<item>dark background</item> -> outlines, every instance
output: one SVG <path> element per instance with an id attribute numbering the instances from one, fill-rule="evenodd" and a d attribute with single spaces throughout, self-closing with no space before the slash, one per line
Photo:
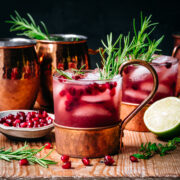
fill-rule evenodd
<path id="1" fill-rule="evenodd" d="M 160 46 L 162 50 L 162 54 L 171 55 L 173 47 L 173 42 L 172 33 L 176 32 L 180 32 L 180 0 L 168 0 L 164 1 L 156 0 L 146 0 L 142 1 L 134 0 L 90 0 L 49 0 L 44 1 L 40 0 L 26 0 L 22 1 L 18 0 L 7 0 L 0 4 L 0 37 L 12 37 L 16 35 L 16 33 L 9 33 L 10 24 L 6 24 L 4 21 L 10 19 L 9 14 L 14 15 L 14 10 L 17 10 L 21 16 L 27 18 L 26 13 L 30 13 L 38 25 L 41 19 L 46 25 L 50 33 L 69 33 L 82 34 L 88 36 L 88 44 L 89 48 L 96 49 L 101 46 L 101 39 L 105 40 L 108 33 L 112 32 L 115 39 L 121 32 L 126 35 L 129 31 L 132 32 L 133 28 L 132 24 L 133 18 L 135 18 L 138 26 L 140 21 L 140 14 L 141 10 L 144 16 L 148 16 L 152 13 L 152 22 L 159 22 L 159 24 L 152 35 L 152 39 L 158 39 L 160 36 L 165 35 L 164 39 Z M 91 57 L 92 62 L 91 64 L 95 65 L 95 61 L 99 58 Z"/>

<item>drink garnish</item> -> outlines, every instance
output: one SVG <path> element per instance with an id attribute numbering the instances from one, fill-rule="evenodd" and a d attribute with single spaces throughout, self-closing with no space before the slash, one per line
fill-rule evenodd
<path id="1" fill-rule="evenodd" d="M 53 149 L 45 156 L 42 158 L 40 158 L 36 157 L 36 153 L 37 154 L 45 148 L 45 146 L 43 146 L 39 149 L 28 148 L 29 146 L 25 143 L 23 147 L 21 147 L 18 149 L 14 151 L 12 151 L 12 148 L 10 148 L 6 150 L 4 148 L 0 148 L 0 159 L 2 159 L 10 162 L 12 160 L 18 160 L 20 161 L 26 159 L 28 163 L 28 164 L 32 165 L 34 164 L 38 164 L 43 167 L 47 169 L 50 164 L 57 164 L 57 162 L 51 160 L 45 159 L 52 153 Z M 20 163 L 23 164 L 25 163 Z"/>
<path id="2" fill-rule="evenodd" d="M 168 143 L 164 145 L 160 143 L 158 144 L 149 142 L 144 144 L 142 142 L 141 147 L 139 151 L 142 153 L 133 154 L 132 156 L 133 156 L 139 159 L 148 159 L 152 157 L 156 154 L 160 154 L 158 155 L 162 156 L 166 155 L 169 152 L 176 149 L 178 143 L 180 143 L 180 137 L 177 137 L 173 138 L 174 139 L 168 141 Z"/>
<path id="3" fill-rule="evenodd" d="M 12 24 L 11 29 L 10 27 L 10 32 L 15 31 L 22 31 L 22 33 L 18 33 L 17 35 L 23 35 L 28 37 L 31 38 L 42 40 L 51 40 L 51 38 L 46 27 L 46 26 L 43 21 L 40 21 L 41 25 L 44 29 L 45 32 L 42 32 L 41 27 L 37 25 L 32 17 L 29 13 L 27 13 L 28 19 L 29 17 L 30 22 L 29 22 L 24 18 L 21 17 L 17 11 L 15 11 L 16 17 L 14 17 L 11 15 L 10 14 L 11 20 L 4 21 Z"/>
<path id="4" fill-rule="evenodd" d="M 56 69 L 56 70 L 60 75 L 61 76 L 65 77 L 64 78 L 72 80 L 72 78 L 65 72 L 61 70 Z"/>
<path id="5" fill-rule="evenodd" d="M 130 34 L 129 32 L 127 36 L 122 35 L 121 33 L 115 42 L 114 44 L 113 42 L 112 33 L 110 33 L 107 37 L 107 44 L 102 41 L 101 41 L 104 47 L 104 51 L 103 52 L 99 51 L 102 58 L 102 64 L 103 68 L 101 70 L 98 65 L 96 66 L 99 68 L 100 78 L 103 79 L 111 79 L 116 75 L 119 73 L 119 68 L 121 64 L 125 61 L 132 59 L 140 59 L 145 61 L 150 62 L 153 60 L 153 54 L 156 54 L 154 53 L 161 50 L 156 48 L 158 47 L 164 36 L 162 36 L 157 40 L 151 40 L 149 36 L 153 32 L 155 28 L 158 23 L 152 23 L 151 20 L 151 15 L 148 17 L 143 18 L 142 13 L 141 16 L 141 26 L 139 31 L 136 30 L 135 24 L 135 20 L 133 20 L 134 34 L 134 35 L 131 41 L 130 38 Z M 107 54 L 106 59 L 105 57 L 105 53 Z"/>

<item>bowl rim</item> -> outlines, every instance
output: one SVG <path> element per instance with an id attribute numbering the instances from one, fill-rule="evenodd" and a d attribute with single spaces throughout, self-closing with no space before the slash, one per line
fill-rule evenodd
<path id="1" fill-rule="evenodd" d="M 54 114 L 50 113 L 48 113 L 48 115 L 53 116 L 53 120 L 52 124 L 46 126 L 35 128 L 21 128 L 10 126 L 5 126 L 2 124 L 0 124 L 0 128 L 4 129 L 5 130 L 10 130 L 19 131 L 24 132 L 22 131 L 27 132 L 29 132 L 40 131 L 52 128 L 54 127 Z M 37 110 L 25 110 L 21 109 L 23 110 L 12 110 L 0 111 L 0 115 L 4 113 L 8 113 L 9 111 L 9 114 L 15 112 L 13 113 L 17 112 L 21 112 L 20 111 L 24 112 L 28 112 L 39 111 Z"/>

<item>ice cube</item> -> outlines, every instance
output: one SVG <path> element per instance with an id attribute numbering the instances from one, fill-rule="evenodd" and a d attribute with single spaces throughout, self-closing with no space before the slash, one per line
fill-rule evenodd
<path id="1" fill-rule="evenodd" d="M 107 101 L 111 99 L 111 98 L 108 92 L 110 92 L 106 90 L 106 92 L 102 93 L 99 95 L 86 95 L 81 97 L 81 100 L 87 102 L 93 103 Z"/>
<path id="2" fill-rule="evenodd" d="M 163 84 L 159 84 L 157 92 L 159 93 L 168 94 L 171 92 L 170 87 L 167 86 Z M 143 91 L 149 91 L 150 92 L 152 90 L 153 84 L 149 82 L 145 83 L 143 83 L 140 85 L 140 89 Z"/>
<path id="3" fill-rule="evenodd" d="M 76 109 L 74 110 L 73 115 L 74 116 L 81 116 L 79 117 L 86 116 L 99 116 L 97 115 L 102 116 L 111 116 L 111 113 L 107 110 L 103 108 L 103 107 L 99 105 L 94 105 L 91 104 L 87 105 L 80 106 Z"/>
<path id="4" fill-rule="evenodd" d="M 149 70 L 146 68 L 142 66 L 137 66 L 135 70 L 130 74 L 129 78 L 133 81 L 142 81 L 146 79 L 151 76 Z"/>
<path id="5" fill-rule="evenodd" d="M 136 99 L 140 101 L 145 99 L 147 97 L 147 93 L 143 92 L 144 91 L 139 91 L 131 89 L 126 89 L 124 93 L 126 95 L 124 96 L 129 96 L 131 98 Z"/>
<path id="6" fill-rule="evenodd" d="M 53 94 L 54 98 L 58 97 L 60 92 L 64 89 L 64 84 L 59 82 L 58 80 L 53 80 Z"/>

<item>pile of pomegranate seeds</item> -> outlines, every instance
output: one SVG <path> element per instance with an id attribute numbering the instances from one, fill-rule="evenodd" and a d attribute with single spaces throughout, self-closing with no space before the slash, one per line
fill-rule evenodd
<path id="1" fill-rule="evenodd" d="M 45 111 L 34 111 L 26 113 L 21 111 L 16 114 L 17 115 L 9 114 L 9 115 L 2 118 L 0 118 L 0 124 L 3 124 L 5 126 L 10 126 L 24 128 L 34 128 L 46 126 L 52 124 L 53 120 L 51 117 L 49 117 L 47 112 Z"/>

